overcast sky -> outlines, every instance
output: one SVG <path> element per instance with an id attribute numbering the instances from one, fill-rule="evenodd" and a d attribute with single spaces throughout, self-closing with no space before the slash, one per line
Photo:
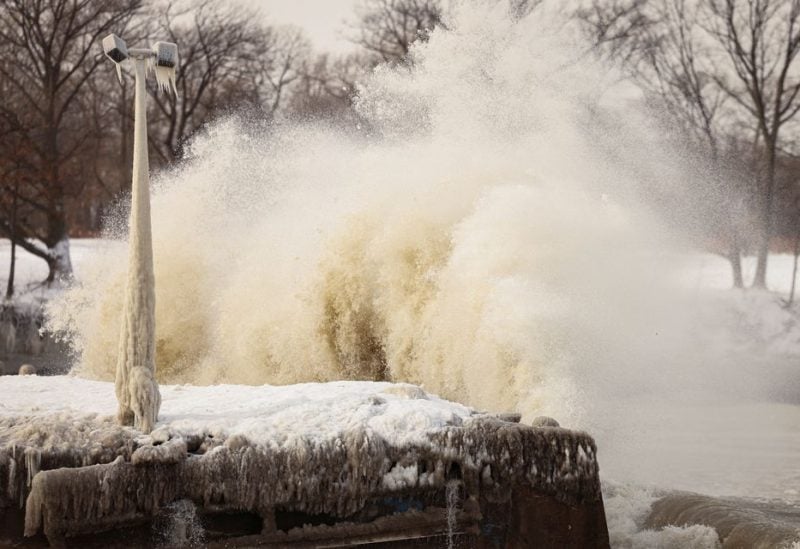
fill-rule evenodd
<path id="1" fill-rule="evenodd" d="M 349 51 L 354 48 L 353 44 L 342 37 L 345 20 L 353 20 L 355 0 L 247 0 L 251 4 L 257 6 L 268 18 L 272 22 L 278 24 L 292 24 L 303 28 L 318 50 L 326 50 L 338 53 Z"/>

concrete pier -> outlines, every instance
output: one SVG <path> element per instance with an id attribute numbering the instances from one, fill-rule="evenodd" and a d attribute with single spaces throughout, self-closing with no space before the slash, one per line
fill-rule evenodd
<path id="1" fill-rule="evenodd" d="M 594 440 L 587 434 L 557 427 L 555 421 L 536 427 L 520 424 L 518 414 L 496 415 L 475 411 L 404 384 L 345 382 L 279 387 L 222 386 L 218 387 L 165 386 L 166 418 L 150 436 L 114 422 L 111 384 L 68 378 L 13 377 L 0 379 L 0 389 L 18 393 L 0 415 L 0 545 L 16 543 L 82 547 L 135 547 L 154 544 L 220 547 L 339 547 L 343 546 L 516 548 L 521 547 L 609 547 Z M 239 396 L 214 409 L 203 403 L 225 390 Z"/>

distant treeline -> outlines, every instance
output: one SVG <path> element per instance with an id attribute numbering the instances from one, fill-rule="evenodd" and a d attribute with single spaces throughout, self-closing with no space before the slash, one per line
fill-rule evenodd
<path id="1" fill-rule="evenodd" d="M 152 85 L 149 113 L 151 167 L 158 169 L 178 161 L 189 138 L 211 120 L 242 111 L 252 119 L 268 121 L 277 118 L 352 118 L 356 116 L 352 106 L 356 83 L 370 68 L 383 61 L 402 61 L 412 41 L 423 37 L 439 20 L 439 7 L 433 2 L 418 0 L 366 0 L 358 6 L 348 30 L 354 43 L 363 45 L 356 53 L 338 57 L 313 51 L 302 29 L 268 24 L 268 15 L 222 0 L 7 0 L 0 4 L 0 234 L 49 263 L 49 282 L 72 273 L 66 242 L 69 236 L 95 234 L 100 230 L 104 212 L 130 188 L 133 77 L 123 72 L 120 86 L 112 64 L 103 59 L 101 39 L 113 31 L 133 46 L 146 45 L 160 39 L 179 43 L 180 66 L 177 75 L 177 97 L 159 93 Z"/>
<path id="2" fill-rule="evenodd" d="M 360 0 L 344 31 L 358 48 L 345 57 L 315 52 L 301 29 L 268 24 L 268 17 L 222 0 L 7 0 L 0 3 L 0 235 L 49 263 L 49 282 L 72 273 L 66 241 L 70 236 L 97 234 L 107 209 L 125 195 L 130 184 L 133 84 L 124 72 L 120 86 L 111 63 L 104 60 L 99 40 L 114 31 L 132 45 L 145 45 L 161 39 L 179 43 L 180 67 L 177 76 L 177 97 L 150 90 L 150 166 L 163 169 L 180 159 L 191 136 L 214 119 L 243 111 L 253 120 L 329 118 L 354 124 L 359 122 L 353 103 L 359 81 L 378 63 L 410 64 L 409 49 L 415 40 L 425 40 L 432 29 L 443 24 L 447 0 Z M 707 221 L 696 230 L 698 238 L 731 261 L 736 286 L 742 286 L 741 255 L 752 252 L 759 256 L 755 285 L 764 287 L 770 241 L 800 242 L 800 160 L 795 154 L 798 141 L 797 120 L 800 100 L 800 0 L 592 0 L 573 14 L 594 47 L 588 54 L 605 57 L 644 92 L 645 103 L 664 115 L 673 140 L 685 149 L 686 156 L 704 167 L 695 184 L 694 201 L 708 201 Z M 511 17 L 536 17 L 537 0 L 496 0 L 509 2 Z"/>

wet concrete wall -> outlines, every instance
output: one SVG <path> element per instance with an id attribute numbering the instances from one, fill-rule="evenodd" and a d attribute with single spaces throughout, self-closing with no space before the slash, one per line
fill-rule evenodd
<path id="1" fill-rule="evenodd" d="M 172 433 L 170 440 L 148 440 L 136 432 L 99 417 L 79 432 L 68 426 L 52 426 L 52 417 L 0 418 L 0 511 L 10 531 L 23 532 L 31 539 L 67 546 L 141 546 L 142 540 L 156 535 L 159 524 L 170 523 L 171 508 L 189 509 L 204 545 L 224 547 L 332 547 L 358 544 L 380 547 L 438 547 L 457 539 L 460 547 L 501 548 L 526 547 L 609 547 L 594 442 L 587 434 L 554 427 L 531 427 L 489 417 L 432 432 L 427 442 L 398 446 L 359 429 L 327 445 L 268 448 L 252 445 L 240 434 L 223 441 L 188 433 Z M 414 466 L 419 474 L 401 487 L 383 482 L 398 467 Z M 183 526 L 171 527 L 189 536 L 185 518 Z"/>

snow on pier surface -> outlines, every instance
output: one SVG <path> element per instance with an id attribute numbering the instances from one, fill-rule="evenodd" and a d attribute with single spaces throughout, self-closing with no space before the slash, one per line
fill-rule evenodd
<path id="1" fill-rule="evenodd" d="M 418 442 L 428 431 L 450 425 L 458 425 L 476 413 L 470 408 L 429 395 L 414 385 L 373 382 L 342 381 L 329 383 L 311 383 L 286 386 L 251 386 L 229 385 L 204 386 L 170 385 L 161 387 L 163 402 L 157 428 L 186 435 L 197 434 L 202 431 L 224 438 L 244 434 L 252 444 L 275 445 L 297 436 L 320 439 L 332 438 L 355 428 L 365 428 L 393 443 L 400 444 Z M 113 383 L 88 380 L 72 376 L 0 376 L 0 417 L 23 416 L 49 416 L 59 421 L 66 416 L 78 418 L 89 415 L 114 416 L 116 408 Z"/>

